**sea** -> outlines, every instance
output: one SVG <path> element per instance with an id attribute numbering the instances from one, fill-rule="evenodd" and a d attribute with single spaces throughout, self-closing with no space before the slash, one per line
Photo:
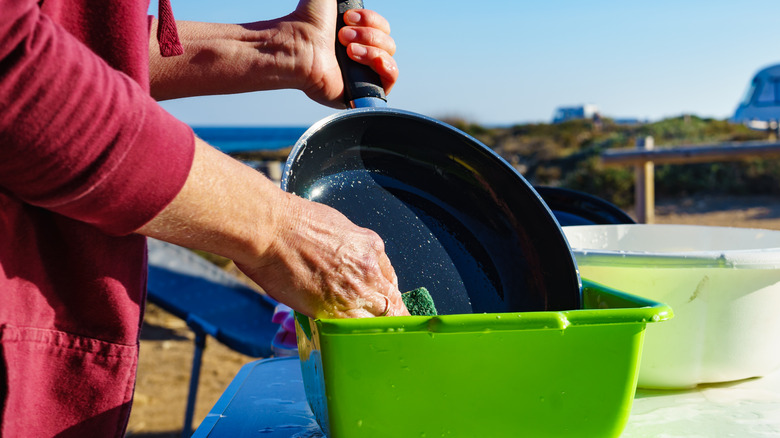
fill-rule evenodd
<path id="1" fill-rule="evenodd" d="M 243 126 L 196 126 L 192 128 L 197 136 L 224 153 L 247 152 L 282 149 L 293 146 L 299 138 L 309 127 L 303 127 Z"/>

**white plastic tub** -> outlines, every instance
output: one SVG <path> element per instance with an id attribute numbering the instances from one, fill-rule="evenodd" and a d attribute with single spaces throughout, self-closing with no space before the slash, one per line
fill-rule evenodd
<path id="1" fill-rule="evenodd" d="M 780 231 L 719 227 L 672 225 L 596 225 L 563 227 L 583 278 L 670 305 L 676 316 L 665 324 L 648 325 L 637 385 L 647 388 L 687 388 L 701 383 L 730 381 L 765 375 L 780 367 Z"/>

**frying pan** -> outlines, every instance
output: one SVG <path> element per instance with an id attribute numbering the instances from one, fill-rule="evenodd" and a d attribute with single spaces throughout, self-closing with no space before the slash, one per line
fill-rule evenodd
<path id="1" fill-rule="evenodd" d="M 490 149 L 465 133 L 432 118 L 387 107 L 379 78 L 373 71 L 346 59 L 346 52 L 338 55 L 345 82 L 345 94 L 350 108 L 323 119 L 308 129 L 293 147 L 284 168 L 282 188 L 301 197 L 328 205 L 340 211 L 357 225 L 372 229 L 383 238 L 388 256 L 396 271 L 401 291 L 424 287 L 429 290 L 440 314 L 482 313 L 577 309 L 581 303 L 580 280 L 572 253 L 561 229 L 552 213 L 530 184 L 507 163 Z M 362 8 L 362 0 L 341 0 L 339 4 L 339 18 L 347 9 Z M 345 49 L 337 42 L 337 51 Z"/>
<path id="2" fill-rule="evenodd" d="M 555 187 L 535 186 L 534 188 L 551 210 L 561 226 L 608 224 L 632 224 L 636 223 L 631 217 L 615 205 L 601 198 L 579 191 Z"/>

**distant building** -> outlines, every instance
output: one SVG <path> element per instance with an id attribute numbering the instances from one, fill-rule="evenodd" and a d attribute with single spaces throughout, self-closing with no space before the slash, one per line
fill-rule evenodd
<path id="1" fill-rule="evenodd" d="M 780 63 L 762 69 L 755 74 L 742 100 L 739 104 L 731 120 L 736 123 L 741 123 L 755 129 L 776 129 L 780 118 Z"/>
<path id="2" fill-rule="evenodd" d="M 644 124 L 650 122 L 648 120 L 644 120 L 637 118 L 616 118 L 611 120 L 617 125 L 639 125 Z"/>
<path id="3" fill-rule="evenodd" d="M 560 107 L 556 109 L 553 118 L 553 123 L 559 123 L 571 120 L 584 119 L 592 119 L 599 116 L 598 106 L 591 104 L 586 104 L 584 105 L 565 107 Z"/>

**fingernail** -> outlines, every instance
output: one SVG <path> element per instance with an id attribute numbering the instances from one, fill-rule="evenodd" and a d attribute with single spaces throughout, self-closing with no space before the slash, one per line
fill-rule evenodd
<path id="1" fill-rule="evenodd" d="M 342 36 L 347 40 L 351 41 L 356 39 L 357 35 L 357 31 L 351 28 L 345 28 L 340 32 L 342 32 Z"/>
<path id="2" fill-rule="evenodd" d="M 352 54 L 355 56 L 360 57 L 365 56 L 368 52 L 367 48 L 363 46 L 358 44 L 354 44 L 352 47 Z"/>
<path id="3" fill-rule="evenodd" d="M 351 10 L 350 10 L 346 12 L 344 17 L 345 21 L 351 24 L 355 24 L 359 23 L 361 19 L 361 15 L 357 11 Z"/>

